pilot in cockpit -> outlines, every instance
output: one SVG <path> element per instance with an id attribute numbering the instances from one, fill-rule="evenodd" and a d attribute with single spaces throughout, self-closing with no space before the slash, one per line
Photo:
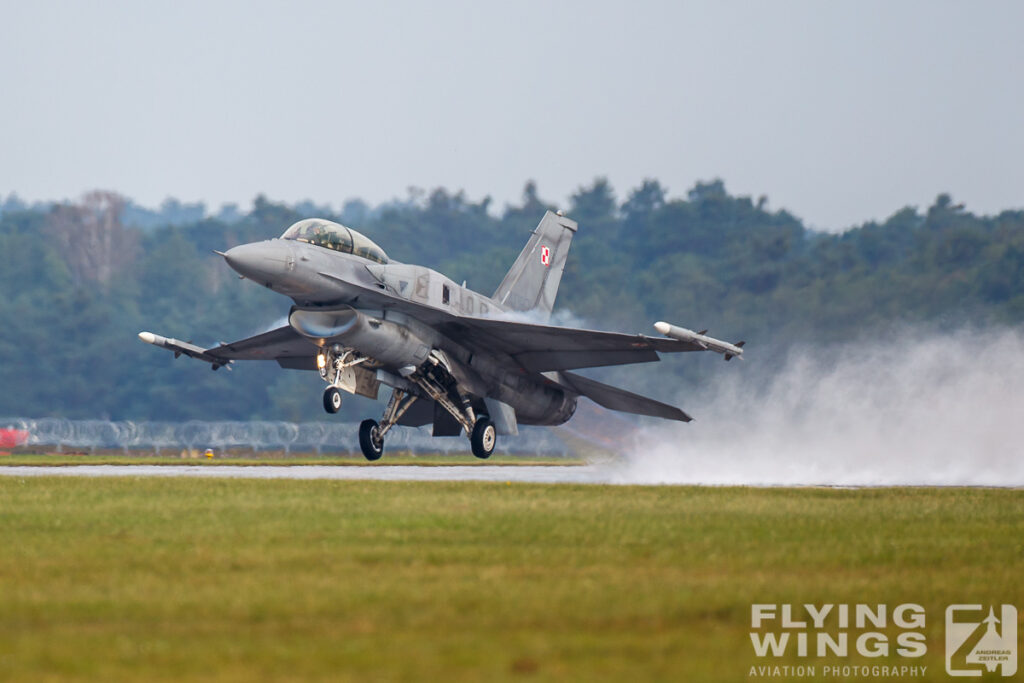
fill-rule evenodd
<path id="1" fill-rule="evenodd" d="M 328 232 L 323 224 L 317 224 L 314 229 L 311 242 L 316 245 L 326 246 L 328 238 Z"/>

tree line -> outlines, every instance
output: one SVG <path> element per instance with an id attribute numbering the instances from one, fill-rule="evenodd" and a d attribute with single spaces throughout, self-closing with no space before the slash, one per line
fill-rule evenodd
<path id="1" fill-rule="evenodd" d="M 217 372 L 140 343 L 135 334 L 146 329 L 205 345 L 241 338 L 283 323 L 289 300 L 237 277 L 212 251 L 280 235 L 291 223 L 315 213 L 365 232 L 396 260 L 427 265 L 489 296 L 546 210 L 554 208 L 530 182 L 517 203 L 496 211 L 488 197 L 477 202 L 443 187 L 375 207 L 354 199 L 337 211 L 310 203 L 290 205 L 258 196 L 247 213 L 234 208 L 211 216 L 191 205 L 164 202 L 174 224 L 134 220 L 139 208 L 114 192 L 92 192 L 77 201 L 28 206 L 7 200 L 0 216 L 0 416 L 169 420 L 206 419 L 323 419 L 317 374 L 281 370 L 273 363 L 237 363 L 233 372 Z M 647 180 L 620 199 L 607 181 L 600 178 L 574 192 L 564 209 L 581 224 L 564 273 L 556 311 L 561 319 L 595 328 L 653 334 L 650 324 L 662 319 L 732 341 L 747 340 L 749 363 L 769 367 L 796 344 L 826 345 L 873 337 L 903 325 L 1016 325 L 1024 319 L 1024 211 L 1006 211 L 993 216 L 977 216 L 942 193 L 928 209 L 904 208 L 882 222 L 868 222 L 839 234 L 812 232 L 791 212 L 769 209 L 766 199 L 729 195 L 722 180 L 698 183 L 681 197 L 672 197 L 657 180 Z M 669 398 L 685 387 L 711 381 L 723 370 L 701 354 L 652 365 L 598 371 L 596 375 L 648 394 Z M 378 409 L 354 400 L 342 415 L 353 419 Z"/>

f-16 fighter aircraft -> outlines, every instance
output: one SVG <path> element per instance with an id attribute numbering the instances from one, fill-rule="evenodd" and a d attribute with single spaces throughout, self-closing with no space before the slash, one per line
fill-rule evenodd
<path id="1" fill-rule="evenodd" d="M 342 391 L 376 399 L 382 384 L 392 389 L 381 420 L 364 419 L 359 428 L 360 447 L 368 461 L 381 458 L 385 437 L 394 425 L 432 426 L 434 436 L 469 435 L 473 454 L 485 459 L 494 451 L 497 435 L 517 434 L 518 425 L 559 425 L 571 419 L 581 395 L 608 409 L 681 421 L 692 419 L 678 408 L 569 372 L 573 369 L 657 361 L 659 352 L 714 351 L 729 359 L 742 356 L 743 342 L 730 344 L 687 329 L 660 322 L 654 325 L 664 338 L 547 325 L 577 222 L 548 211 L 492 297 L 482 296 L 428 268 L 391 261 L 380 247 L 359 232 L 334 222 L 313 218 L 294 223 L 280 238 L 237 246 L 220 254 L 238 274 L 293 299 L 287 325 L 256 336 L 208 348 L 146 332 L 138 334 L 143 341 L 211 364 L 214 371 L 237 360 L 274 360 L 287 369 L 317 370 L 327 385 L 322 400 L 327 413 L 336 413 L 342 405 Z"/>

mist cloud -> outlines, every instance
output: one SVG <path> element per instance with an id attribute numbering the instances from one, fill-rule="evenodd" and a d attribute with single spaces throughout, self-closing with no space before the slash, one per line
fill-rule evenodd
<path id="1" fill-rule="evenodd" d="M 698 407 L 691 396 L 685 403 L 699 418 L 690 424 L 657 425 L 642 431 L 612 476 L 616 483 L 676 483 L 762 485 L 963 485 L 1024 486 L 1024 335 L 1018 330 L 963 331 L 947 334 L 904 333 L 894 340 L 822 350 L 794 350 L 767 383 L 739 380 L 721 386 L 712 398 Z"/>

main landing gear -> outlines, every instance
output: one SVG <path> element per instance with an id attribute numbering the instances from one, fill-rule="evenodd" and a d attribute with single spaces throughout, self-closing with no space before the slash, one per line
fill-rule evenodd
<path id="1" fill-rule="evenodd" d="M 418 397 L 398 389 L 394 389 L 390 400 L 384 412 L 380 424 L 371 419 L 364 420 L 359 426 L 359 439 L 361 450 L 368 461 L 375 461 L 380 459 L 383 453 L 384 436 L 398 421 Z"/>
<path id="2" fill-rule="evenodd" d="M 376 421 L 371 419 L 366 419 L 361 422 L 359 429 L 359 441 L 361 449 L 366 459 L 370 461 L 376 461 L 383 455 L 383 436 L 380 431 L 380 427 Z"/>
<path id="3" fill-rule="evenodd" d="M 470 397 L 458 392 L 458 383 L 451 374 L 443 355 L 434 351 L 421 366 L 402 373 L 408 383 L 405 389 L 395 388 L 379 423 L 373 420 L 366 420 L 361 423 L 359 431 L 360 448 L 369 461 L 376 461 L 382 456 L 385 436 L 418 398 L 429 398 L 446 410 L 462 427 L 469 437 L 473 454 L 480 459 L 487 459 L 495 450 L 497 433 L 493 422 L 485 415 L 476 415 Z"/>
<path id="4" fill-rule="evenodd" d="M 383 453 L 385 429 L 373 419 L 365 419 L 359 426 L 359 443 L 365 458 L 370 461 L 375 461 L 381 458 Z M 483 416 L 477 419 L 470 438 L 472 451 L 475 456 L 482 459 L 486 459 L 493 453 L 496 443 L 496 430 L 489 418 Z"/>
<path id="5" fill-rule="evenodd" d="M 479 458 L 484 459 L 488 458 L 493 453 L 496 443 L 496 430 L 494 425 L 488 417 L 484 416 L 477 419 L 471 434 L 471 448 L 474 455 Z"/>
<path id="6" fill-rule="evenodd" d="M 487 459 L 495 450 L 497 433 L 495 426 L 488 416 L 476 413 L 470 396 L 460 392 L 459 384 L 453 376 L 447 359 L 443 352 L 435 350 L 418 367 L 410 365 L 398 371 L 401 377 L 395 377 L 391 398 L 379 422 L 369 419 L 362 422 L 359 429 L 359 443 L 364 456 L 371 461 L 379 460 L 383 453 L 385 436 L 419 398 L 430 399 L 450 414 L 469 436 L 472 452 L 478 458 Z M 326 412 L 333 414 L 338 412 L 342 405 L 342 390 L 354 393 L 357 388 L 356 365 L 373 360 L 352 349 L 336 344 L 321 349 L 317 356 L 317 365 L 321 376 L 328 385 L 323 394 L 323 405 Z M 477 408 L 482 408 L 481 402 L 476 402 Z"/>

